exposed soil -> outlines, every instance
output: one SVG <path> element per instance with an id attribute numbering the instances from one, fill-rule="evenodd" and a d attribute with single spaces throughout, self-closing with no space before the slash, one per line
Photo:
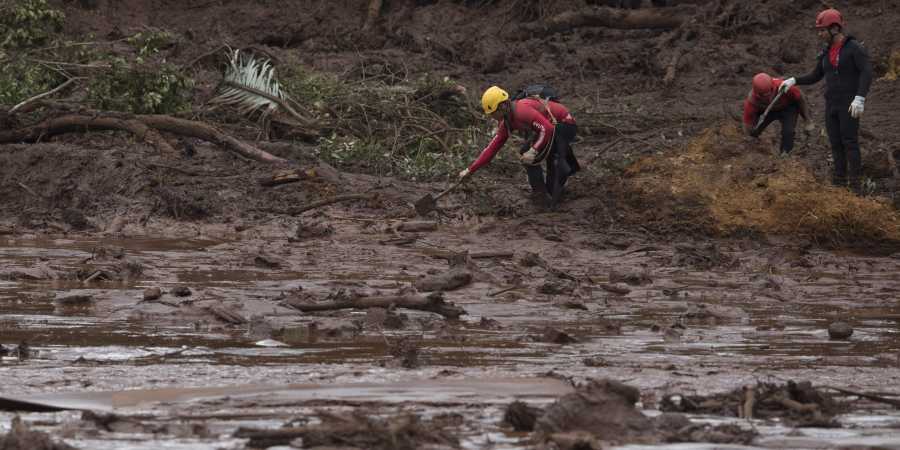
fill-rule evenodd
<path id="1" fill-rule="evenodd" d="M 90 34 L 117 55 L 136 51 L 117 40 L 143 30 L 163 29 L 177 36 L 158 56 L 190 72 L 197 82 L 194 105 L 200 112 L 220 82 L 225 44 L 267 56 L 277 68 L 329 73 L 348 85 L 378 81 L 386 89 L 401 89 L 427 76 L 459 83 L 452 100 L 478 114 L 478 94 L 492 83 L 511 89 L 543 81 L 556 88 L 579 122 L 578 155 L 585 169 L 571 180 L 561 207 L 550 211 L 529 203 L 526 180 L 509 149 L 462 187 L 439 200 L 440 210 L 419 218 L 413 206 L 424 194 L 441 192 L 454 175 L 423 182 L 386 176 L 353 160 L 331 165 L 316 157 L 323 143 L 275 124 L 267 141 L 258 124 L 223 109 L 193 116 L 289 162 L 276 164 L 247 160 L 204 140 L 163 133 L 177 152 L 169 155 L 130 133 L 104 131 L 63 133 L 34 143 L 0 144 L 0 386 L 7 411 L 64 410 L 22 413 L 26 426 L 3 412 L 1 448 L 24 436 L 47 448 L 136 449 L 267 448 L 607 448 L 614 445 L 659 446 L 681 442 L 750 445 L 763 448 L 880 448 L 900 445 L 897 408 L 900 220 L 896 159 L 900 157 L 897 69 L 900 16 L 897 1 L 838 2 L 855 34 L 865 42 L 877 69 L 861 132 L 866 175 L 873 181 L 864 197 L 830 185 L 830 153 L 822 128 L 822 86 L 806 88 L 817 129 L 799 138 L 795 157 L 777 159 L 777 125 L 753 142 L 738 134 L 739 105 L 756 71 L 793 75 L 807 72 L 819 46 L 810 27 L 820 2 L 778 0 L 693 2 L 639 10 L 660 25 L 621 30 L 599 1 L 390 1 L 367 23 L 367 2 L 280 1 L 51 1 L 67 13 L 63 33 L 77 41 Z M 567 12 L 595 21 L 554 31 Z M 363 118 L 334 130 L 380 126 Z M 472 136 L 472 159 L 490 136 Z M 0 117 L 3 127 L 20 126 L 25 118 Z M 340 202 L 305 209 L 316 202 L 347 195 Z"/>

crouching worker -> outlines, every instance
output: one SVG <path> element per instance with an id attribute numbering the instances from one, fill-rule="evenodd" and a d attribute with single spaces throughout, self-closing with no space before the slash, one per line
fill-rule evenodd
<path id="1" fill-rule="evenodd" d="M 798 114 L 803 117 L 806 122 L 806 131 L 812 131 L 812 124 L 809 113 L 808 104 L 797 87 L 793 87 L 779 96 L 778 89 L 782 83 L 781 78 L 774 78 L 764 73 L 758 73 L 753 77 L 751 90 L 744 103 L 743 122 L 744 132 L 754 137 L 758 137 L 773 121 L 778 120 L 781 124 L 781 137 L 780 150 L 782 158 L 788 156 L 793 148 Z M 768 108 L 768 114 L 759 122 L 761 115 L 765 113 Z M 777 95 L 779 100 L 768 107 L 775 99 Z"/>
<path id="2" fill-rule="evenodd" d="M 490 143 L 484 148 L 477 159 L 466 169 L 460 172 L 459 177 L 466 178 L 491 161 L 506 142 L 512 132 L 517 132 L 527 139 L 520 152 L 520 161 L 524 166 L 532 192 L 532 200 L 539 205 L 552 207 L 558 204 L 568 178 L 581 169 L 573 153 L 571 144 L 575 139 L 577 130 L 576 123 L 566 107 L 550 98 L 537 95 L 530 95 L 527 88 L 523 98 L 511 99 L 506 91 L 496 86 L 492 86 L 483 93 L 482 102 L 484 112 L 498 122 L 497 131 Z M 546 161 L 547 170 L 546 178 L 540 164 Z"/>

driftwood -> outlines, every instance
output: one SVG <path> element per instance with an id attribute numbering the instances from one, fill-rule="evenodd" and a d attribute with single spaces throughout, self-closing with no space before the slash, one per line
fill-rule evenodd
<path id="1" fill-rule="evenodd" d="M 543 21 L 528 23 L 519 26 L 526 32 L 520 36 L 529 37 L 533 34 L 551 34 L 581 27 L 602 27 L 622 29 L 673 29 L 679 27 L 686 19 L 687 12 L 693 12 L 696 8 L 690 7 L 666 8 L 662 10 L 651 9 L 639 10 L 629 10 L 604 7 L 594 7 L 575 11 L 568 11 L 549 18 Z"/>
<path id="2" fill-rule="evenodd" d="M 401 223 L 396 227 L 397 231 L 406 232 L 428 232 L 437 230 L 437 222 L 431 221 L 410 221 Z"/>
<path id="3" fill-rule="evenodd" d="M 127 131 L 156 148 L 164 155 L 174 155 L 178 152 L 155 130 L 138 120 L 120 117 L 90 115 L 71 114 L 49 119 L 34 125 L 12 130 L 0 131 L 0 143 L 36 142 L 45 137 L 60 134 L 74 132 L 83 132 L 93 130 L 116 130 Z"/>
<path id="4" fill-rule="evenodd" d="M 247 323 L 247 319 L 241 315 L 235 312 L 220 306 L 210 306 L 206 308 L 212 315 L 229 324 L 238 325 Z"/>
<path id="5" fill-rule="evenodd" d="M 396 307 L 436 313 L 450 319 L 456 319 L 463 315 L 467 314 L 465 310 L 450 302 L 446 302 L 441 293 L 435 293 L 424 297 L 415 295 L 404 295 L 369 297 L 361 297 L 350 299 L 316 303 L 310 303 L 299 298 L 288 298 L 284 303 L 303 312 L 315 312 L 348 309 L 387 308 L 392 306 Z"/>
<path id="6" fill-rule="evenodd" d="M 244 158 L 271 163 L 283 163 L 287 161 L 230 136 L 207 124 L 165 115 L 136 115 L 113 112 L 95 111 L 84 111 L 50 118 L 33 125 L 12 130 L 0 131 L 0 143 L 36 142 L 48 136 L 74 132 L 85 132 L 93 130 L 115 130 L 128 131 L 156 148 L 163 154 L 174 155 L 178 153 L 159 132 L 163 131 L 201 139 L 214 143 Z"/>
<path id="7" fill-rule="evenodd" d="M 270 187 L 301 181 L 310 178 L 307 172 L 301 169 L 289 169 L 287 170 L 281 170 L 274 172 L 271 176 L 259 178 L 258 182 L 261 186 Z"/>

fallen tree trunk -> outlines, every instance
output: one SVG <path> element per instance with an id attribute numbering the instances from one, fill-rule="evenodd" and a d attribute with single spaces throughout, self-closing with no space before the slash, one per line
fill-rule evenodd
<path id="1" fill-rule="evenodd" d="M 130 132 L 138 138 L 157 148 L 163 154 L 174 155 L 178 152 L 157 132 L 138 120 L 119 117 L 72 114 L 50 119 L 31 126 L 12 130 L 0 131 L 0 143 L 36 142 L 44 137 L 73 132 L 84 132 L 92 130 L 118 130 Z"/>
<path id="2" fill-rule="evenodd" d="M 228 135 L 205 123 L 172 117 L 165 115 L 141 115 L 136 118 L 151 127 L 172 133 L 194 137 L 215 143 L 241 156 L 258 161 L 273 163 L 283 163 L 287 161 Z"/>
<path id="3" fill-rule="evenodd" d="M 12 130 L 0 131 L 0 143 L 37 142 L 44 137 L 73 132 L 86 132 L 94 130 L 117 130 L 129 132 L 166 154 L 173 155 L 178 153 L 158 131 L 164 131 L 176 134 L 198 138 L 214 143 L 244 158 L 270 163 L 284 163 L 288 161 L 228 135 L 205 123 L 163 115 L 133 115 L 114 112 L 90 111 L 70 114 L 48 119 L 33 125 Z"/>
<path id="4" fill-rule="evenodd" d="M 602 27 L 622 29 L 671 29 L 679 27 L 686 19 L 687 13 L 695 11 L 694 7 L 679 7 L 673 8 L 637 10 L 629 10 L 604 7 L 595 7 L 574 11 L 567 11 L 542 21 L 528 23 L 521 25 L 525 32 L 520 34 L 527 38 L 534 34 L 546 35 L 581 27 Z"/>
<path id="5" fill-rule="evenodd" d="M 330 311 L 344 309 L 359 309 L 396 307 L 436 313 L 450 319 L 456 319 L 463 315 L 467 314 L 465 310 L 450 302 L 446 302 L 441 293 L 435 293 L 425 297 L 414 295 L 407 295 L 372 297 L 362 297 L 346 300 L 316 303 L 310 303 L 299 298 L 288 299 L 284 303 L 303 312 L 311 312 Z"/>

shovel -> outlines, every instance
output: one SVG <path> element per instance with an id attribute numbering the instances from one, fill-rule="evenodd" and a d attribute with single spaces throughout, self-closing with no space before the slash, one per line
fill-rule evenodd
<path id="1" fill-rule="evenodd" d="M 777 94 L 767 107 L 759 118 L 755 127 L 754 128 L 754 132 L 759 129 L 765 119 L 773 106 L 775 105 L 780 98 L 782 96 L 783 92 L 779 90 Z"/>
<path id="2" fill-rule="evenodd" d="M 447 189 L 434 196 L 427 194 L 413 204 L 417 214 L 423 216 L 432 211 L 438 210 L 437 204 L 437 200 L 444 196 L 459 186 L 465 179 L 460 179 Z"/>

